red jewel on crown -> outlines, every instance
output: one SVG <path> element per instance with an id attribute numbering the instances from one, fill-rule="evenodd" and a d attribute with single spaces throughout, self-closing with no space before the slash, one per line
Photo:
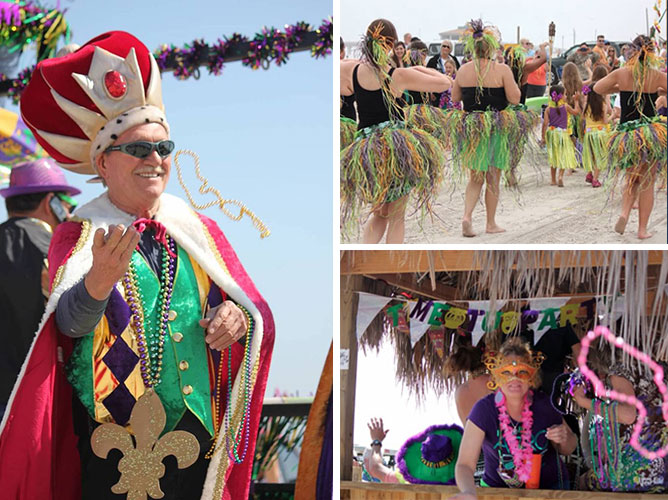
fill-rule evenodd
<path id="1" fill-rule="evenodd" d="M 104 79 L 104 83 L 105 87 L 109 94 L 113 98 L 120 98 L 126 93 L 127 89 L 127 83 L 125 78 L 120 72 L 113 70 L 106 72 Z"/>

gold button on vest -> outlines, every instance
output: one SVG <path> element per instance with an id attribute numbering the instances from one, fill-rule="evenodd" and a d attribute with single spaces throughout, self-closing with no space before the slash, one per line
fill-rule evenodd
<path id="1" fill-rule="evenodd" d="M 182 390 L 183 394 L 188 395 L 190 395 L 193 391 L 193 389 L 191 385 L 185 385 Z"/>
<path id="2" fill-rule="evenodd" d="M 189 366 L 189 363 L 186 361 L 184 360 L 179 363 L 179 367 L 181 371 L 185 371 L 188 370 Z"/>
<path id="3" fill-rule="evenodd" d="M 174 332 L 173 334 L 172 332 L 172 339 L 176 342 L 178 343 L 182 341 L 183 337 L 182 333 L 178 332 Z"/>
<path id="4" fill-rule="evenodd" d="M 178 314 L 175 310 L 170 310 L 168 314 L 168 317 L 169 321 L 173 321 L 177 318 Z"/>

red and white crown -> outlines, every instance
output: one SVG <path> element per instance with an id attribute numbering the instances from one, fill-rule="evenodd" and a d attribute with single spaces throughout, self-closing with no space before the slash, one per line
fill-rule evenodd
<path id="1" fill-rule="evenodd" d="M 142 123 L 159 123 L 170 133 L 162 101 L 161 82 L 159 69 L 151 53 L 143 43 L 128 33 L 115 30 L 96 37 L 71 54 L 42 61 L 37 66 L 21 99 L 21 116 L 43 148 L 64 168 L 80 174 L 96 174 L 94 158 L 108 147 L 126 130 Z"/>

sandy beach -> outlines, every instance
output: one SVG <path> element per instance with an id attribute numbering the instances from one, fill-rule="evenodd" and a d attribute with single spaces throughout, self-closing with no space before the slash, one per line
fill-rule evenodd
<path id="1" fill-rule="evenodd" d="M 595 189 L 585 182 L 585 172 L 580 168 L 571 175 L 564 175 L 564 188 L 550 185 L 550 171 L 545 160 L 544 166 L 537 170 L 523 163 L 519 196 L 503 186 L 497 213 L 497 224 L 507 231 L 503 233 L 485 234 L 485 212 L 483 203 L 478 203 L 473 215 L 473 229 L 479 235 L 471 239 L 461 235 L 461 220 L 464 202 L 464 185 L 456 187 L 446 184 L 442 187 L 434 207 L 434 219 L 426 218 L 421 226 L 418 214 L 414 214 L 410 204 L 408 210 L 405 243 L 416 244 L 580 244 L 666 244 L 668 236 L 667 198 L 665 189 L 655 191 L 655 202 L 648 229 L 654 236 L 645 240 L 637 239 L 638 211 L 633 209 L 623 236 L 613 231 L 613 227 L 619 215 L 621 200 L 621 181 L 615 191 L 611 193 L 603 188 Z M 342 243 L 362 243 L 361 233 Z"/>

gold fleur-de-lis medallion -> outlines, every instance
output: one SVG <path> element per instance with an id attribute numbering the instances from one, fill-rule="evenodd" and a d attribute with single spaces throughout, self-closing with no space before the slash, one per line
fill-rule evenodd
<path id="1" fill-rule="evenodd" d="M 200 447 L 196 437 L 186 431 L 172 431 L 157 439 L 166 424 L 166 416 L 162 403 L 154 390 L 149 389 L 139 399 L 133 408 L 129 422 L 132 434 L 122 426 L 110 423 L 101 425 L 95 429 L 91 437 L 91 446 L 94 453 L 102 459 L 106 459 L 110 450 L 119 449 L 123 454 L 123 458 L 119 461 L 118 469 L 121 473 L 120 481 L 111 487 L 111 491 L 116 494 L 127 494 L 127 500 L 146 500 L 148 495 L 157 500 L 165 495 L 160 488 L 159 480 L 165 473 L 163 458 L 170 455 L 175 455 L 179 469 L 190 467 L 199 457 Z"/>

